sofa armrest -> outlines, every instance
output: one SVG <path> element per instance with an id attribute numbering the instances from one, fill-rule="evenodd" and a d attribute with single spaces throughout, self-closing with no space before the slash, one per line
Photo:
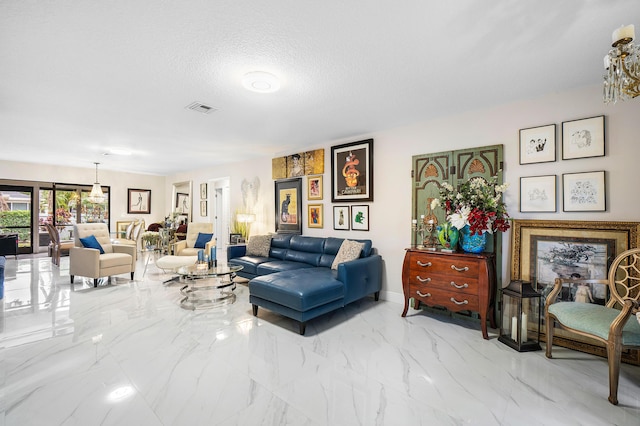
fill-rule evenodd
<path id="1" fill-rule="evenodd" d="M 132 256 L 132 271 L 135 271 L 135 268 L 137 256 L 137 247 L 132 245 L 113 245 L 112 248 L 114 253 L 123 253 L 128 254 Z"/>
<path id="2" fill-rule="evenodd" d="M 227 260 L 229 260 L 233 258 L 241 257 L 246 255 L 246 245 L 231 245 L 227 246 Z"/>
<path id="3" fill-rule="evenodd" d="M 345 262 L 338 265 L 337 275 L 337 279 L 345 285 L 345 290 L 344 303 L 347 304 L 357 300 L 367 295 L 380 291 L 382 282 L 382 261 L 380 255 L 372 255 L 367 257 Z"/>
<path id="4" fill-rule="evenodd" d="M 186 240 L 181 240 L 171 244 L 171 251 L 174 255 L 178 255 L 180 251 L 181 251 L 186 248 L 187 248 L 187 244 Z"/>
<path id="5" fill-rule="evenodd" d="M 100 252 L 96 249 L 76 247 L 73 247 L 69 249 L 70 259 L 69 263 L 70 267 L 69 275 L 73 276 L 77 275 L 95 278 L 99 277 L 99 260 Z"/>

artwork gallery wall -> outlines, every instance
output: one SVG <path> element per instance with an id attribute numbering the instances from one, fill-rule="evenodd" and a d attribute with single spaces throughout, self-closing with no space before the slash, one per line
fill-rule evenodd
<path id="1" fill-rule="evenodd" d="M 602 100 L 602 87 L 596 85 L 480 110 L 462 111 L 458 114 L 391 129 L 381 129 L 347 138 L 326 141 L 304 148 L 308 150 L 325 149 L 322 199 L 308 200 L 303 189 L 302 231 L 304 235 L 371 239 L 383 259 L 383 283 L 382 298 L 403 304 L 401 274 L 404 251 L 411 243 L 411 220 L 412 190 L 411 170 L 412 156 L 434 152 L 500 144 L 504 145 L 504 181 L 510 185 L 505 198 L 510 216 L 515 218 L 557 220 L 640 221 L 640 194 L 632 189 L 639 181 L 636 171 L 640 150 L 640 99 L 606 106 Z M 239 163 L 225 164 L 168 176 L 164 180 L 164 208 L 168 211 L 172 194 L 171 183 L 192 180 L 196 193 L 201 184 L 224 178 L 229 180 L 232 211 L 243 204 L 241 185 L 244 180 L 258 180 L 260 185 L 253 208 L 256 220 L 251 229 L 253 235 L 275 231 L 274 182 L 272 175 L 272 159 L 293 154 L 295 152 L 275 152 L 271 156 Z M 373 138 L 373 177 L 375 182 L 373 202 L 331 202 L 331 147 Z M 562 174 L 605 171 L 606 210 L 595 212 L 564 212 L 562 206 Z M 562 160 L 562 123 L 602 115 L 605 121 L 605 156 Z M 520 177 L 557 175 L 556 200 L 556 212 L 519 213 Z M 556 124 L 556 161 L 520 165 L 519 142 L 520 130 L 550 125 Z M 333 206 L 368 206 L 368 231 L 333 229 Z M 508 284 L 511 232 L 503 234 L 502 286 Z M 307 226 L 307 207 L 309 203 L 322 206 L 324 221 L 322 228 Z M 19 171 L 0 161 L 0 178 L 17 178 L 8 175 Z M 101 169 L 101 183 L 113 186 L 114 174 L 103 174 Z M 88 176 L 81 181 L 91 182 L 91 169 L 87 169 Z M 307 187 L 306 176 L 302 178 L 302 189 Z M 58 174 L 51 167 L 49 179 Z M 153 200 L 152 213 L 155 208 L 158 197 Z M 136 188 L 145 188 L 144 184 L 137 184 Z M 197 221 L 206 220 L 195 215 Z M 141 179 L 150 178 L 140 174 Z"/>

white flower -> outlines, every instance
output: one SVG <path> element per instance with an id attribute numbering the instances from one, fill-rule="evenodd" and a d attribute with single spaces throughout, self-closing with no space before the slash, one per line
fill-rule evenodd
<path id="1" fill-rule="evenodd" d="M 441 206 L 440 200 L 438 198 L 434 198 L 436 199 L 433 199 L 430 206 L 431 210 L 435 210 L 437 208 Z"/>
<path id="2" fill-rule="evenodd" d="M 448 216 L 447 220 L 455 227 L 460 230 L 461 229 L 468 224 L 468 218 L 471 211 L 470 207 L 463 207 L 460 211 L 452 214 Z"/>

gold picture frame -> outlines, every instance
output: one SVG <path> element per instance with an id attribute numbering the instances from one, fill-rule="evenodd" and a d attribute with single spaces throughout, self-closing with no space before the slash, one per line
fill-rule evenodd
<path id="1" fill-rule="evenodd" d="M 324 215 L 323 208 L 323 204 L 308 204 L 308 212 L 307 216 L 308 222 L 308 228 L 323 228 Z"/>
<path id="2" fill-rule="evenodd" d="M 531 282 L 532 286 L 542 293 L 544 302 L 545 293 L 553 284 L 555 277 L 569 278 L 575 274 L 581 278 L 606 279 L 609 265 L 617 255 L 630 248 L 640 247 L 640 222 L 587 221 L 526 220 L 516 219 L 512 221 L 511 279 Z M 554 344 L 597 355 L 606 356 L 606 349 L 598 341 L 564 331 L 557 326 L 554 330 Z M 590 255 L 573 262 L 558 262 L 558 251 L 566 249 L 571 252 L 580 252 L 580 249 L 587 249 Z M 640 366 L 640 352 L 636 350 L 625 350 L 622 355 L 622 361 Z M 609 296 L 607 288 L 600 288 L 600 302 L 593 302 L 605 304 Z M 571 289 L 567 288 L 566 301 L 571 301 Z M 541 340 L 546 341 L 544 327 L 541 331 Z M 547 255 L 552 252 L 553 257 Z"/>
<path id="3" fill-rule="evenodd" d="M 307 200 L 323 200 L 323 178 L 322 174 L 317 176 L 307 176 Z"/>

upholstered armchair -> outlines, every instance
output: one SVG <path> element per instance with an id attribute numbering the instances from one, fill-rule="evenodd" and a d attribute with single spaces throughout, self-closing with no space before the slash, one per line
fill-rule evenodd
<path id="1" fill-rule="evenodd" d="M 213 223 L 191 222 L 188 225 L 185 240 L 177 241 L 173 246 L 173 251 L 174 255 L 183 256 L 193 256 L 198 254 L 198 251 L 204 249 L 206 254 L 209 254 L 211 247 L 215 246 L 216 240 L 213 236 Z M 206 240 L 203 247 L 196 247 L 199 238 L 199 234 L 206 234 L 200 237 L 201 243 Z"/>
<path id="2" fill-rule="evenodd" d="M 123 236 L 116 238 L 112 239 L 112 243 L 115 244 L 133 245 L 138 250 L 142 248 L 139 243 L 142 232 L 145 228 L 145 223 L 143 219 L 139 219 L 131 222 L 127 227 Z"/>
<path id="3" fill-rule="evenodd" d="M 545 322 L 547 343 L 546 354 L 548 358 L 552 357 L 554 322 L 565 331 L 597 340 L 606 347 L 609 370 L 609 402 L 617 406 L 618 402 L 617 396 L 621 355 L 622 350 L 633 348 L 640 348 L 640 324 L 634 315 L 639 312 L 640 286 L 640 247 L 622 252 L 611 264 L 607 280 L 585 279 L 556 279 L 554 287 L 545 300 Z M 605 306 L 593 303 L 592 285 L 608 285 L 610 298 Z M 577 296 L 573 302 L 564 302 L 555 300 L 564 286 L 576 286 L 576 295 L 583 294 L 585 296 Z"/>
<path id="4" fill-rule="evenodd" d="M 130 273 L 133 281 L 136 262 L 136 246 L 125 244 L 112 244 L 107 224 L 101 223 L 74 224 L 75 246 L 70 249 L 70 280 L 73 285 L 75 275 L 94 278 L 94 287 L 97 287 L 98 278 L 121 274 Z M 88 244 L 95 247 L 95 242 L 99 243 L 99 247 L 94 248 L 85 247 L 80 239 L 85 239 Z M 99 252 L 100 246 L 105 253 Z M 92 236 L 96 238 L 92 244 Z"/>

